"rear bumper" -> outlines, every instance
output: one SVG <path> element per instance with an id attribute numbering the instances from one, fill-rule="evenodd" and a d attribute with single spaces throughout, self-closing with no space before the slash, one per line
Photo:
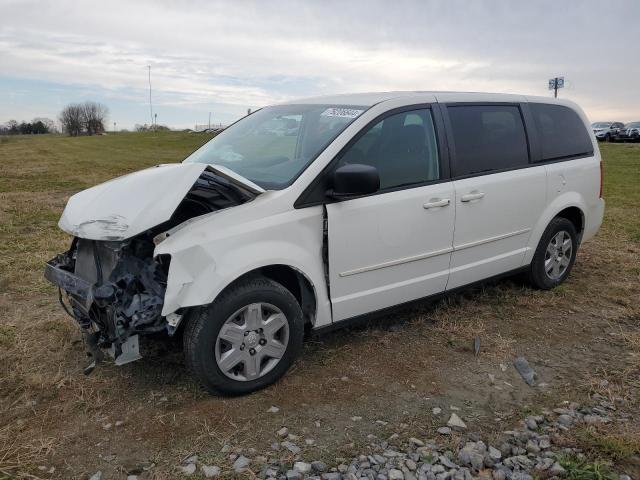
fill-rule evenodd
<path id="1" fill-rule="evenodd" d="M 600 227 L 603 221 L 605 205 L 604 199 L 600 198 L 589 210 L 588 214 L 586 216 L 585 226 L 582 238 L 582 241 L 586 241 L 592 238 L 596 234 Z"/>

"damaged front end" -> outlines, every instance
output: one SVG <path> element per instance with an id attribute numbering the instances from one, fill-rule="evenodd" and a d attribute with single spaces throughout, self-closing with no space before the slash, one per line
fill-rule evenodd
<path id="1" fill-rule="evenodd" d="M 119 242 L 89 240 L 75 237 L 70 250 L 57 256 L 46 264 L 45 277 L 60 288 L 60 301 L 67 312 L 77 320 L 83 331 L 92 362 L 88 368 L 92 370 L 102 357 L 101 349 L 108 349 L 118 365 L 139 359 L 138 335 L 160 332 L 167 328 L 167 323 L 161 314 L 169 264 L 169 257 L 153 258 L 154 243 L 149 239 L 141 237 Z M 62 297 L 62 291 L 66 292 L 69 308 Z"/>
<path id="2" fill-rule="evenodd" d="M 44 276 L 58 287 L 62 306 L 81 326 L 91 361 L 84 373 L 90 373 L 103 358 L 102 351 L 106 350 L 115 360 L 116 364 L 121 365 L 141 358 L 138 346 L 139 335 L 151 334 L 165 331 L 170 335 L 175 334 L 178 314 L 171 314 L 169 318 L 161 316 L 169 271 L 170 257 L 166 255 L 154 256 L 155 243 L 169 230 L 193 218 L 244 203 L 256 197 L 256 192 L 249 190 L 218 174 L 213 169 L 205 168 L 196 178 L 194 183 L 159 224 L 127 238 L 114 240 L 112 224 L 100 221 L 106 216 L 97 218 L 78 215 L 76 205 L 68 206 L 63 217 L 62 224 L 68 209 L 75 208 L 75 219 L 74 227 L 68 230 L 75 234 L 70 249 L 46 263 Z M 124 202 L 125 209 L 110 208 L 109 218 L 120 218 L 118 227 L 124 226 L 130 228 L 134 222 L 127 223 L 127 207 L 136 207 Z M 106 231 L 97 233 L 94 228 L 89 235 L 76 225 L 101 225 Z M 97 209 L 104 211 L 106 206 L 100 205 Z M 93 188 L 104 188 L 104 184 Z M 144 200 L 151 204 L 149 197 Z"/>

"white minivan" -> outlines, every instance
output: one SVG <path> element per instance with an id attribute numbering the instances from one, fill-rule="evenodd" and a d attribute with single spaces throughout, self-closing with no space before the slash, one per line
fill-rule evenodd
<path id="1" fill-rule="evenodd" d="M 301 351 L 305 329 L 319 329 L 405 303 L 451 291 L 493 277 L 525 271 L 536 288 L 549 289 L 563 282 L 570 273 L 579 245 L 597 232 L 603 217 L 601 158 L 596 141 L 583 111 L 571 102 L 539 97 L 479 93 L 393 92 L 319 97 L 263 108 L 233 124 L 180 163 L 160 165 L 115 179 L 71 196 L 58 225 L 74 237 L 70 249 L 47 263 L 44 276 L 60 288 L 60 302 L 83 328 L 93 368 L 107 349 L 119 365 L 139 358 L 138 337 L 158 332 L 182 335 L 187 366 L 210 392 L 245 394 L 270 384 L 284 374 Z"/>

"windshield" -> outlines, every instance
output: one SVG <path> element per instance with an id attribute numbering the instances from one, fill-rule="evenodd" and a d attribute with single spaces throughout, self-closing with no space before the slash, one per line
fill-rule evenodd
<path id="1" fill-rule="evenodd" d="M 630 122 L 625 125 L 626 128 L 640 128 L 640 122 Z"/>
<path id="2" fill-rule="evenodd" d="M 595 122 L 597 123 L 593 123 L 592 126 L 594 128 L 607 128 L 610 126 L 610 122 Z"/>
<path id="3" fill-rule="evenodd" d="M 185 161 L 220 165 L 250 180 L 264 189 L 281 189 L 291 184 L 330 142 L 367 108 L 362 106 L 332 105 L 285 105 L 264 108 L 248 116 L 229 127 L 188 157 Z"/>

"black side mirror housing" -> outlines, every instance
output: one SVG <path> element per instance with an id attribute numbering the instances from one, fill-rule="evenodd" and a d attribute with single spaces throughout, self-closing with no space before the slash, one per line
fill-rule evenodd
<path id="1" fill-rule="evenodd" d="M 379 190 L 380 186 L 380 182 L 378 170 L 373 166 L 361 164 L 347 164 L 336 169 L 333 174 L 333 188 L 326 193 L 329 197 L 337 199 L 345 199 L 373 193 Z"/>

